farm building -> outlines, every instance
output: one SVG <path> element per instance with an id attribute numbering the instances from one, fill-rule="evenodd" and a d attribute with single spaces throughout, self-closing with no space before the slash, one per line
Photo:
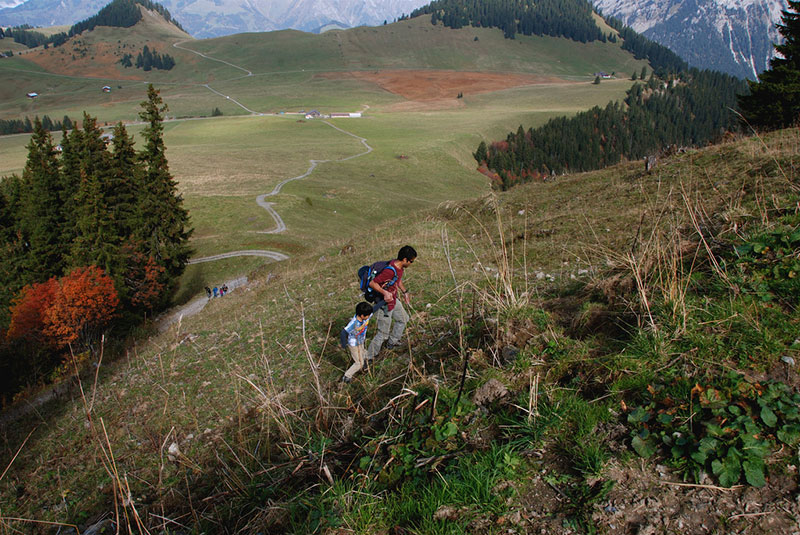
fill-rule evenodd
<path id="1" fill-rule="evenodd" d="M 358 118 L 362 117 L 360 112 L 356 112 L 354 113 L 331 113 L 330 116 L 332 118 Z"/>

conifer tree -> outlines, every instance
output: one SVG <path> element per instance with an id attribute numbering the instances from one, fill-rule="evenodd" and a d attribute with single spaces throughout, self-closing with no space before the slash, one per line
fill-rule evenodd
<path id="1" fill-rule="evenodd" d="M 138 200 L 136 238 L 142 245 L 145 256 L 151 257 L 165 269 L 164 274 L 166 283 L 164 299 L 176 286 L 178 277 L 182 274 L 191 252 L 188 241 L 192 231 L 189 227 L 189 216 L 183 205 L 182 198 L 177 192 L 177 185 L 170 173 L 166 156 L 163 138 L 163 119 L 167 108 L 157 90 L 150 84 L 148 88 L 147 100 L 142 103 L 143 110 L 139 115 L 148 125 L 143 132 L 145 147 L 139 156 L 144 166 Z"/>
<path id="2" fill-rule="evenodd" d="M 23 186 L 20 177 L 16 175 L 0 179 L 0 286 L 4 289 L 0 294 L 0 328 L 7 325 L 10 318 L 9 311 L 10 301 L 23 286 L 22 277 L 24 270 L 25 250 L 20 228 L 21 203 Z"/>
<path id="3" fill-rule="evenodd" d="M 136 153 L 133 140 L 129 135 L 124 125 L 120 121 L 113 131 L 113 152 L 111 160 L 111 187 L 113 191 L 112 203 L 114 214 L 114 219 L 117 223 L 118 235 L 122 238 L 128 240 L 132 236 L 136 222 L 136 186 L 141 183 L 141 175 L 142 167 Z"/>
<path id="4" fill-rule="evenodd" d="M 62 229 L 62 242 L 71 244 L 74 240 L 76 233 L 76 197 L 81 181 L 80 153 L 83 146 L 83 131 L 76 126 L 68 133 L 67 127 L 63 125 L 61 144 L 62 148 L 61 159 L 61 204 L 65 223 Z M 73 122 L 65 116 L 65 123 L 69 121 L 70 126 Z"/>
<path id="5" fill-rule="evenodd" d="M 27 246 L 25 251 L 23 283 L 40 282 L 63 273 L 65 267 L 63 253 L 67 245 L 63 240 L 63 229 L 64 219 L 61 207 L 62 190 L 59 164 L 50 133 L 43 129 L 41 122 L 36 118 L 34 125 L 34 131 L 28 146 L 28 157 L 22 176 L 24 188 L 22 207 L 21 232 Z"/>
<path id="6" fill-rule="evenodd" d="M 113 215 L 113 201 L 114 189 L 111 180 L 111 157 L 102 138 L 102 132 L 97 125 L 96 119 L 84 113 L 83 126 L 83 142 L 80 152 L 80 182 L 76 198 L 76 235 L 71 247 L 70 264 L 75 267 L 95 265 L 107 272 L 114 272 L 119 260 L 117 252 L 121 241 L 116 231 Z"/>
<path id="7" fill-rule="evenodd" d="M 788 1 L 789 10 L 782 11 L 782 23 L 776 26 L 785 40 L 784 44 L 773 46 L 780 55 L 771 60 L 769 70 L 762 72 L 758 82 L 748 81 L 750 88 L 750 95 L 739 97 L 740 110 L 750 125 L 772 129 L 793 126 L 800 118 L 800 1 Z"/>

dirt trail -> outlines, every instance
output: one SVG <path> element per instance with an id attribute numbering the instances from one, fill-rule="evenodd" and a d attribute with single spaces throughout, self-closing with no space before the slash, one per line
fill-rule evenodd
<path id="1" fill-rule="evenodd" d="M 318 165 L 324 163 L 347 161 L 370 153 L 374 150 L 365 139 L 334 125 L 327 121 L 322 121 L 327 125 L 344 134 L 358 139 L 365 148 L 365 151 L 337 160 L 310 160 L 310 167 L 303 174 L 283 180 L 276 185 L 270 192 L 259 195 L 256 199 L 256 203 L 267 211 L 275 222 L 275 228 L 257 232 L 265 234 L 278 234 L 287 230 L 286 224 L 270 202 L 265 199 L 279 194 L 284 186 L 291 182 L 305 178 L 312 174 Z M 208 301 L 207 297 L 199 296 L 185 305 L 170 310 L 161 315 L 157 321 L 159 330 L 164 331 L 171 325 L 202 310 Z M 191 259 L 188 264 L 195 264 L 242 256 L 257 256 L 271 258 L 276 261 L 282 261 L 288 259 L 288 255 L 277 251 L 263 250 L 240 250 Z M 220 62 L 248 73 L 242 77 L 253 76 L 252 72 L 240 66 L 180 46 L 183 42 L 172 45 L 177 48 L 194 53 L 209 60 Z M 200 85 L 238 105 L 253 115 L 266 115 L 263 113 L 251 110 L 234 99 L 217 91 L 205 84 Z M 242 282 L 241 278 L 227 283 L 230 289 L 247 283 L 247 278 Z"/>

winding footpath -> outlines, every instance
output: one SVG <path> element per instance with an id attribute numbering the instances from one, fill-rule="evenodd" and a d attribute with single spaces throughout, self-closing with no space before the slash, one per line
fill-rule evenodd
<path id="1" fill-rule="evenodd" d="M 318 164 L 334 162 L 342 162 L 368 154 L 374 150 L 365 139 L 334 125 L 327 121 L 322 121 L 327 125 L 336 130 L 359 140 L 365 148 L 363 152 L 337 160 L 310 160 L 310 166 L 306 172 L 301 175 L 283 180 L 276 185 L 272 191 L 259 195 L 256 199 L 256 203 L 270 214 L 276 225 L 273 229 L 255 232 L 263 234 L 277 234 L 286 231 L 287 227 L 284 221 L 273 207 L 274 203 L 266 201 L 266 199 L 279 194 L 283 186 L 291 182 L 308 177 L 316 168 Z M 191 259 L 188 264 L 194 264 L 241 256 L 258 256 L 271 258 L 277 261 L 289 259 L 287 255 L 276 251 L 260 250 L 242 250 Z M 241 66 L 204 54 L 181 45 L 187 41 L 181 41 L 173 44 L 175 48 L 195 54 L 205 59 L 221 63 L 242 71 L 247 74 L 225 81 L 233 81 L 252 76 L 253 72 Z M 250 109 L 233 98 L 220 92 L 206 84 L 197 84 L 239 106 L 252 115 L 261 116 L 266 114 Z"/>
<path id="2" fill-rule="evenodd" d="M 277 234 L 287 231 L 287 226 L 274 207 L 274 203 L 266 200 L 279 194 L 283 186 L 291 182 L 303 179 L 311 175 L 320 164 L 342 162 L 363 156 L 372 152 L 373 148 L 368 144 L 366 139 L 345 130 L 327 121 L 322 121 L 328 126 L 342 133 L 355 138 L 360 141 L 365 150 L 356 154 L 341 159 L 311 160 L 309 168 L 303 174 L 280 181 L 270 192 L 259 195 L 256 199 L 256 203 L 270 214 L 275 223 L 275 228 L 256 232 L 263 234 Z M 253 256 L 269 258 L 275 261 L 287 260 L 289 256 L 278 251 L 264 250 L 241 250 L 190 259 L 188 264 L 196 264 L 230 258 L 246 256 Z M 195 51 L 182 45 L 190 40 L 173 43 L 173 47 L 196 55 L 207 60 L 227 65 L 244 73 L 243 75 L 218 82 L 230 82 L 257 75 L 251 71 L 239 65 Z M 184 315 L 189 315 L 200 310 L 208 300 L 204 295 L 187 304 L 164 314 L 170 318 L 169 323 L 177 321 Z M 253 116 L 273 115 L 248 108 L 236 99 L 213 88 L 208 83 L 180 84 L 202 87 L 236 105 Z M 93 77 L 63 75 L 52 73 L 42 73 L 13 68 L 18 71 L 57 77 L 77 79 L 93 79 Z M 245 284 L 246 280 L 237 279 L 225 282 L 231 289 Z M 201 118 L 170 119 L 169 122 L 200 120 Z M 175 83 L 161 82 L 165 85 L 180 85 Z M 116 80 L 120 82 L 132 82 L 129 80 Z M 137 83 L 150 83 L 145 81 Z M 365 105 L 364 109 L 370 107 Z"/>
<path id="3" fill-rule="evenodd" d="M 256 203 L 270 214 L 275 223 L 275 228 L 255 232 L 262 234 L 277 234 L 287 231 L 287 226 L 268 198 L 280 194 L 283 187 L 288 183 L 306 178 L 311 175 L 320 164 L 342 162 L 363 156 L 372 152 L 373 148 L 368 144 L 366 139 L 345 130 L 327 121 L 322 121 L 328 126 L 342 133 L 355 138 L 363 145 L 364 151 L 340 159 L 310 160 L 310 165 L 306 172 L 300 175 L 286 179 L 278 183 L 270 192 L 262 194 L 256 197 Z M 195 314 L 202 310 L 209 300 L 207 296 L 198 296 L 187 304 L 174 308 L 161 316 L 158 320 L 159 329 L 163 331 L 174 323 L 179 322 L 184 318 Z M 288 255 L 277 251 L 265 250 L 240 250 L 191 259 L 188 263 L 195 264 L 242 256 L 254 256 L 270 258 L 275 261 L 282 261 L 288 259 Z M 222 63 L 245 72 L 245 75 L 226 81 L 231 81 L 253 76 L 252 72 L 242 67 L 223 60 L 218 59 L 181 46 L 182 42 L 172 45 L 182 50 L 193 53 L 208 60 Z M 225 98 L 255 116 L 264 116 L 264 113 L 250 109 L 236 100 L 212 88 L 207 84 L 198 84 L 212 92 Z M 231 291 L 238 287 L 244 286 L 247 282 L 246 276 L 225 282 Z"/>

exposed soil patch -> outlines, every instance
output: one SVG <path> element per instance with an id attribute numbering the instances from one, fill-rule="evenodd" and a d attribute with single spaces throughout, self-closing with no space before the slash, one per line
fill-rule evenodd
<path id="1" fill-rule="evenodd" d="M 132 68 L 124 69 L 118 64 L 122 56 L 117 43 L 95 43 L 90 45 L 76 46 L 72 40 L 66 44 L 59 47 L 34 51 L 26 54 L 25 58 L 37 64 L 49 72 L 60 74 L 86 77 L 105 78 L 112 77 L 117 79 L 132 80 L 138 80 L 143 79 L 144 71 Z"/>
<path id="2" fill-rule="evenodd" d="M 372 82 L 387 91 L 405 98 L 408 102 L 395 105 L 392 109 L 409 111 L 413 109 L 437 107 L 452 107 L 460 105 L 459 93 L 466 96 L 496 91 L 521 86 L 550 83 L 569 83 L 557 78 L 532 75 L 471 72 L 462 72 L 441 70 L 383 70 L 381 71 L 364 71 L 323 73 L 316 75 L 328 79 L 345 79 L 350 78 Z"/>
<path id="3" fill-rule="evenodd" d="M 731 490 L 721 489 L 708 480 L 702 481 L 703 485 L 694 485 L 683 483 L 660 464 L 645 470 L 633 463 L 627 466 L 611 463 L 608 474 L 617 484 L 604 502 L 597 504 L 593 518 L 605 533 L 613 534 L 700 533 L 743 533 L 751 534 L 796 533 L 800 527 L 795 520 L 800 512 L 798 508 L 796 474 L 778 474 L 771 476 L 768 485 L 761 489 L 747 486 Z"/>

